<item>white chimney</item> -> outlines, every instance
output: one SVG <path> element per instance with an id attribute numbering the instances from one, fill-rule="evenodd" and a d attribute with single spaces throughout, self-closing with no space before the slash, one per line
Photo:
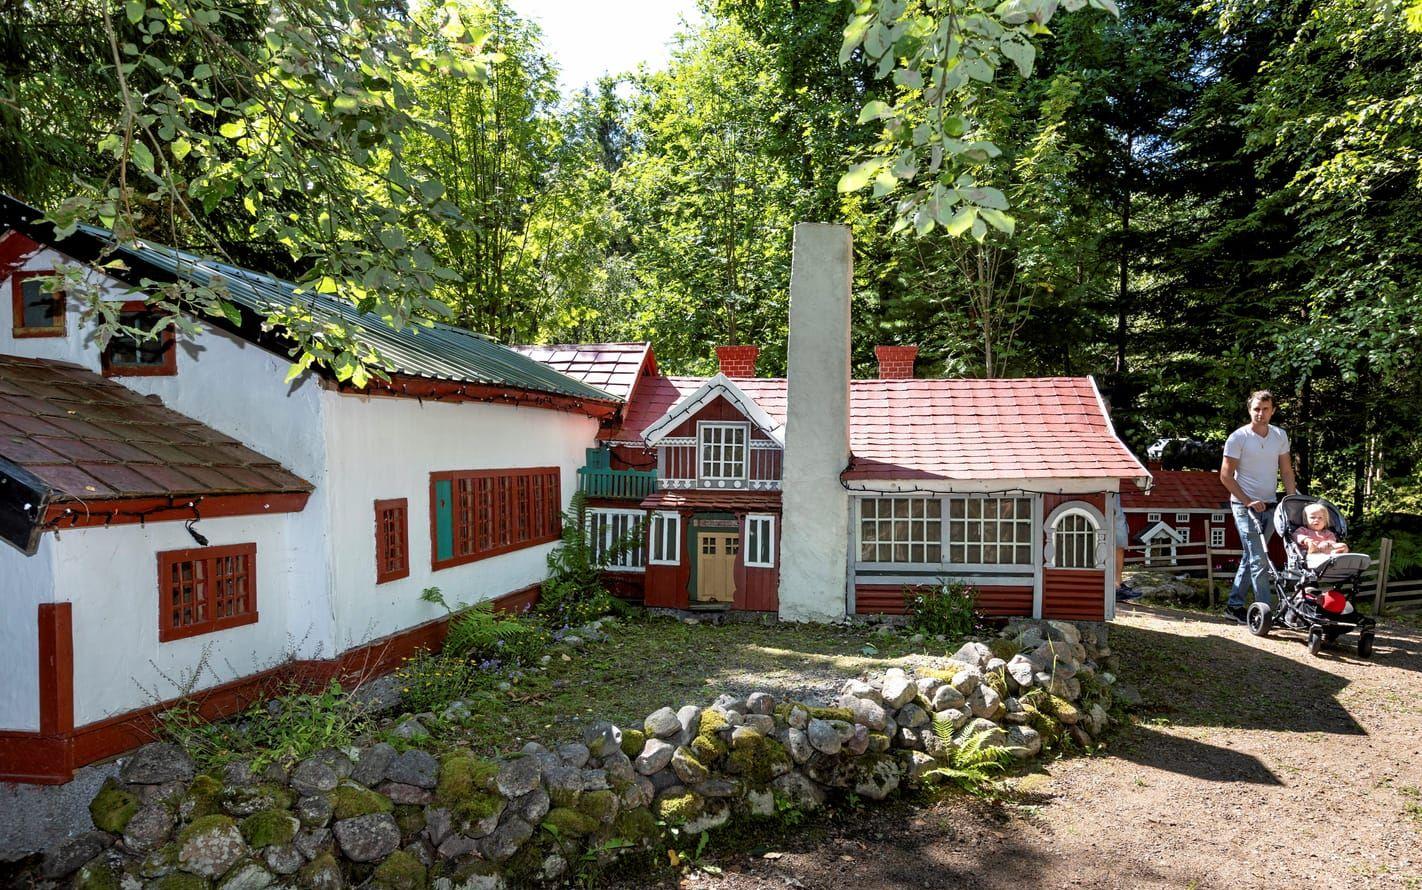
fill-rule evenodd
<path id="1" fill-rule="evenodd" d="M 842 619 L 846 615 L 849 535 L 849 498 L 839 479 L 849 460 L 850 302 L 852 275 L 852 241 L 848 226 L 802 223 L 795 225 L 789 309 L 787 408 L 783 478 L 779 614 L 784 620 L 825 621 Z"/>

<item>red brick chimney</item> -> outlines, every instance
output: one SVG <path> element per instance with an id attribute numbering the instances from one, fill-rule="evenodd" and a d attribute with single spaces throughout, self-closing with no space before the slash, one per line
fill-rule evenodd
<path id="1" fill-rule="evenodd" d="M 915 377 L 915 363 L 918 346 L 901 346 L 881 345 L 874 348 L 879 367 L 878 378 L 883 379 L 910 379 Z"/>
<path id="2" fill-rule="evenodd" d="M 730 378 L 754 378 L 756 374 L 756 362 L 760 347 L 747 345 L 716 346 L 716 351 L 720 372 Z"/>

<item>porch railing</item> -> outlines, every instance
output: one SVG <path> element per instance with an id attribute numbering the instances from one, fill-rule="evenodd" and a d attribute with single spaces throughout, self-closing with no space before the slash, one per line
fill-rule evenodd
<path id="1" fill-rule="evenodd" d="M 579 490 L 589 497 L 596 497 L 640 500 L 655 493 L 657 475 L 656 471 L 619 470 L 585 467 L 578 468 L 578 478 Z"/>

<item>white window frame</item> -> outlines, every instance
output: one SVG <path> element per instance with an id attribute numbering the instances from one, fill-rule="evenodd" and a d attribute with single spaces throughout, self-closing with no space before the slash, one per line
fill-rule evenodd
<path id="1" fill-rule="evenodd" d="M 1190 514 L 1182 512 L 1177 512 L 1175 515 L 1175 522 L 1178 524 L 1189 523 L 1190 519 Z"/>
<path id="2" fill-rule="evenodd" d="M 591 507 L 586 510 L 587 531 L 593 548 L 595 561 L 601 561 L 601 557 L 612 545 L 614 541 L 630 531 L 631 523 L 637 523 L 645 529 L 647 515 L 646 511 L 612 508 Z M 606 564 L 602 569 L 608 571 L 641 573 L 645 571 L 647 548 L 645 536 L 640 545 L 624 552 L 617 560 Z M 624 520 L 622 531 L 618 530 L 619 520 Z"/>
<path id="3" fill-rule="evenodd" d="M 1216 527 L 1210 529 L 1210 547 L 1218 549 L 1224 547 L 1226 543 L 1226 531 L 1224 527 Z"/>
<path id="4" fill-rule="evenodd" d="M 1161 521 L 1161 513 L 1157 512 L 1147 512 L 1147 522 L 1157 522 Z"/>
<path id="5" fill-rule="evenodd" d="M 1176 529 L 1176 530 L 1180 537 L 1180 543 L 1185 544 L 1191 543 L 1191 527 L 1187 524 Z"/>
<path id="6" fill-rule="evenodd" d="M 776 565 L 775 526 L 776 518 L 774 514 L 746 514 L 745 519 L 745 545 L 742 549 L 744 566 L 748 568 L 772 568 Z M 768 561 L 753 560 L 752 555 L 759 553 L 762 536 L 764 536 L 768 555 Z"/>
<path id="7" fill-rule="evenodd" d="M 745 482 L 749 479 L 750 424 L 742 422 L 720 422 L 700 421 L 697 425 L 696 469 L 697 479 L 714 482 Z M 726 434 L 729 430 L 739 432 L 740 440 L 739 474 L 727 473 L 727 464 L 734 466 L 735 461 L 727 459 L 725 450 L 728 446 Z M 708 447 L 718 444 L 722 449 L 721 457 L 713 460 L 707 456 Z M 708 441 L 708 434 L 713 434 L 718 441 Z M 717 470 L 715 474 L 706 472 L 709 468 Z"/>
<path id="8" fill-rule="evenodd" d="M 945 564 L 957 567 L 1020 567 L 1030 569 L 1036 561 L 1033 542 L 1036 533 L 1036 509 L 1033 498 L 1019 495 L 999 496 L 967 494 L 953 494 L 944 498 L 943 517 L 944 540 L 943 555 Z M 1006 546 L 1013 551 L 1014 560 L 967 560 L 967 549 L 974 546 L 985 548 L 991 546 L 1000 548 Z M 984 540 L 970 541 L 966 533 L 969 523 L 977 523 L 980 532 L 992 522 L 997 538 L 991 542 Z M 990 501 L 995 502 L 995 518 L 984 517 L 985 510 L 980 505 L 978 518 L 967 518 L 968 503 L 974 501 L 984 505 Z M 1011 501 L 1025 506 L 1025 515 L 1019 513 L 1008 519 L 1001 518 L 1001 506 L 1003 501 Z M 1002 543 L 1001 532 L 1006 524 L 1014 529 L 1012 542 Z M 964 503 L 964 518 L 954 518 L 953 513 L 954 503 L 960 501 Z M 954 538 L 954 523 L 962 523 L 965 531 L 964 540 Z M 953 549 L 956 545 L 964 547 L 964 560 L 958 561 L 953 560 Z M 1023 546 L 1027 548 L 1026 560 L 1018 560 L 1017 555 Z"/>
<path id="9" fill-rule="evenodd" d="M 1096 571 L 1105 569 L 1106 553 L 1104 527 L 1104 517 L 1093 507 L 1083 502 L 1069 502 L 1054 509 L 1044 524 L 1047 531 L 1047 557 L 1045 563 L 1049 568 Z M 1091 540 L 1091 565 L 1061 566 L 1057 559 L 1057 540 L 1060 524 L 1069 517 L 1079 517 L 1085 519 L 1091 528 L 1089 532 L 1069 532 L 1075 536 L 1089 535 Z"/>
<path id="10" fill-rule="evenodd" d="M 1216 512 L 1211 514 L 1210 520 L 1212 523 L 1223 524 L 1226 520 L 1226 514 L 1222 512 Z"/>
<path id="11" fill-rule="evenodd" d="M 941 565 L 946 554 L 943 549 L 944 522 L 943 498 L 906 495 L 886 495 L 878 497 L 862 498 L 857 500 L 855 535 L 855 555 L 859 563 L 874 565 L 932 566 Z M 923 514 L 917 518 L 912 516 L 913 506 L 908 507 L 909 517 L 895 519 L 893 501 L 924 501 Z M 888 547 L 890 560 L 864 559 L 863 549 L 866 544 L 874 548 L 876 558 L 880 547 Z M 864 526 L 865 521 L 875 523 L 876 531 L 873 541 L 865 541 Z M 910 558 L 903 560 L 893 559 L 896 546 L 906 546 Z M 897 538 L 897 522 L 906 523 L 907 536 L 902 541 Z M 925 558 L 916 561 L 911 558 L 915 547 L 920 548 Z M 881 515 L 879 511 L 881 502 L 889 502 L 889 514 Z M 929 503 L 937 504 L 938 517 L 929 516 Z M 928 560 L 930 548 L 938 549 L 939 560 Z M 866 516 L 864 507 L 870 503 L 874 503 L 873 516 Z M 889 538 L 883 538 L 877 531 L 885 528 L 889 531 Z M 922 537 L 915 537 L 914 531 L 923 531 Z M 936 532 L 929 531 L 932 525 L 937 525 Z"/>
<path id="12" fill-rule="evenodd" d="M 680 565 L 681 557 L 681 515 L 673 511 L 656 511 L 651 514 L 649 526 L 648 551 L 647 565 Z"/>

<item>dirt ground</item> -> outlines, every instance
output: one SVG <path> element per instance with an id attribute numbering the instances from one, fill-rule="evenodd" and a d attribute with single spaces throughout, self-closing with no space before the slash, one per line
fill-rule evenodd
<path id="1" fill-rule="evenodd" d="M 1145 700 L 1138 724 L 1116 734 L 1103 754 L 1055 762 L 1018 779 L 1019 794 L 996 804 L 956 799 L 924 809 L 903 802 L 887 807 L 867 807 L 751 852 L 715 860 L 723 875 L 689 874 L 666 885 L 724 890 L 775 888 L 1055 888 L 1422 887 L 1422 626 L 1384 622 L 1371 662 L 1341 647 L 1311 658 L 1298 635 L 1278 632 L 1261 641 L 1239 626 L 1198 614 L 1140 607 L 1125 609 L 1112 629 L 1111 643 L 1123 656 L 1125 682 L 1134 684 Z"/>

